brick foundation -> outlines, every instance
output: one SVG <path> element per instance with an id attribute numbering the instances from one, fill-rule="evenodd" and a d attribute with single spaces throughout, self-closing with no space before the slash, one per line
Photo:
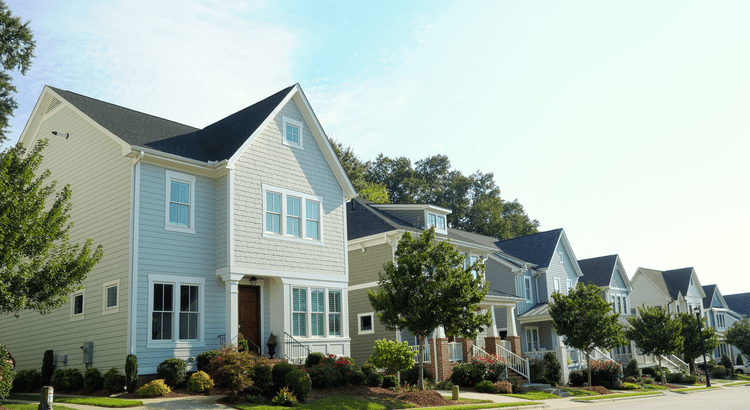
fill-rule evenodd
<path id="1" fill-rule="evenodd" d="M 487 353 L 497 357 L 499 356 L 496 346 L 500 343 L 502 339 L 499 337 L 487 337 L 483 340 L 485 340 L 485 345 L 484 349 Z"/>
<path id="2" fill-rule="evenodd" d="M 520 337 L 518 336 L 508 336 L 504 339 L 511 343 L 511 351 L 515 354 L 519 356 L 522 356 L 521 343 Z"/>

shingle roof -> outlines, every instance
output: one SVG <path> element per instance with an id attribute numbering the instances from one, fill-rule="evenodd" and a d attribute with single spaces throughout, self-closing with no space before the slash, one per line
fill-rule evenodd
<path id="1" fill-rule="evenodd" d="M 93 120 L 130 145 L 151 148 L 167 153 L 201 161 L 218 161 L 229 159 L 275 109 L 294 86 L 293 85 L 202 129 L 189 126 L 171 121 L 57 88 L 49 87 Z"/>
<path id="2" fill-rule="evenodd" d="M 742 294 L 723 295 L 724 300 L 727 304 L 730 309 L 747 317 L 750 317 L 750 293 L 740 293 Z"/>
<path id="3" fill-rule="evenodd" d="M 617 254 L 587 259 L 582 260 L 578 260 L 578 263 L 583 275 L 579 280 L 585 284 L 591 284 L 602 287 L 610 286 L 617 259 Z"/>
<path id="4" fill-rule="evenodd" d="M 503 252 L 521 260 L 535 264 L 540 268 L 548 267 L 553 256 L 558 242 L 563 231 L 560 227 L 559 229 L 552 230 L 501 241 L 496 242 L 496 246 Z"/>
<path id="5" fill-rule="evenodd" d="M 676 300 L 680 291 L 684 297 L 689 290 L 690 280 L 692 276 L 693 267 L 664 271 L 652 270 L 654 269 L 638 268 L 641 272 L 649 277 L 657 286 L 660 289 L 672 299 Z"/>
<path id="6" fill-rule="evenodd" d="M 710 285 L 702 286 L 704 292 L 706 296 L 704 297 L 702 302 L 704 310 L 705 309 L 707 309 L 711 307 L 712 301 L 717 285 L 714 284 Z"/>

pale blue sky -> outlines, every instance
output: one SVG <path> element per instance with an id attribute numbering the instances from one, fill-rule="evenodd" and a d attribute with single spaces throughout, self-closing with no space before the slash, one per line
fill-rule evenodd
<path id="1" fill-rule="evenodd" d="M 630 277 L 639 266 L 663 270 L 694 266 L 703 285 L 717 283 L 724 294 L 750 291 L 748 253 L 750 168 L 747 164 L 750 97 L 750 1 L 566 1 L 463 1 L 295 2 L 220 0 L 138 1 L 6 0 L 12 11 L 31 21 L 38 47 L 33 67 L 25 77 L 16 76 L 20 106 L 12 123 L 14 140 L 20 134 L 45 83 L 194 126 L 202 127 L 296 82 L 300 82 L 325 130 L 368 161 L 380 153 L 417 159 L 444 152 L 463 173 L 493 172 L 505 199 L 518 198 L 532 218 L 540 219 L 542 230 L 564 227 L 579 259 L 619 253 Z"/>

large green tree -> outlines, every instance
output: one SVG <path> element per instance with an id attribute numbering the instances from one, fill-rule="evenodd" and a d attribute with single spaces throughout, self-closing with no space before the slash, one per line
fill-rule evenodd
<path id="1" fill-rule="evenodd" d="M 368 290 L 368 297 L 380 321 L 390 330 L 400 330 L 407 329 L 419 339 L 419 390 L 424 389 L 423 368 L 423 353 L 425 338 L 442 325 L 450 335 L 474 338 L 481 329 L 491 325 L 490 312 L 479 313 L 478 309 L 488 290 L 487 284 L 483 283 L 484 265 L 480 260 L 469 266 L 465 266 L 465 257 L 449 242 L 435 240 L 434 228 L 427 229 L 416 239 L 407 231 L 397 245 L 394 261 L 386 263 L 379 275 L 379 286 L 376 291 Z"/>
<path id="2" fill-rule="evenodd" d="M 12 82 L 11 72 L 16 71 L 24 75 L 31 66 L 31 60 L 34 56 L 35 43 L 27 20 L 24 24 L 18 16 L 14 16 L 4 1 L 0 0 L 0 67 L 0 123 L 0 144 L 8 139 L 7 134 L 9 130 L 9 119 L 18 105 L 12 95 L 17 91 Z"/>
<path id="3" fill-rule="evenodd" d="M 719 340 L 715 328 L 707 326 L 705 317 L 700 319 L 701 323 L 702 332 L 698 332 L 698 317 L 690 313 L 682 313 L 678 316 L 681 323 L 681 335 L 683 339 L 683 343 L 679 351 L 684 355 L 684 361 L 688 363 L 690 367 L 691 374 L 695 374 L 695 359 L 699 357 L 703 354 L 703 346 L 701 342 L 701 333 L 702 333 L 705 345 L 705 349 L 708 353 L 712 351 L 719 345 Z"/>
<path id="4" fill-rule="evenodd" d="M 734 322 L 724 333 L 724 341 L 740 350 L 746 357 L 750 358 L 750 322 L 747 318 L 743 318 L 742 320 Z"/>
<path id="5" fill-rule="evenodd" d="M 587 364 L 588 382 L 591 386 L 591 353 L 596 347 L 606 350 L 626 344 L 622 327 L 618 321 L 619 315 L 613 310 L 611 305 L 601 298 L 601 289 L 595 285 L 587 286 L 579 282 L 575 288 L 570 290 L 568 296 L 557 292 L 552 294 L 552 300 L 549 305 L 549 311 L 552 318 L 555 331 L 558 335 L 565 336 L 565 344 L 582 351 L 586 354 Z"/>
<path id="6" fill-rule="evenodd" d="M 679 351 L 682 347 L 683 343 L 683 338 L 681 334 L 682 326 L 680 320 L 672 315 L 665 309 L 653 307 L 642 307 L 638 309 L 638 316 L 629 316 L 628 320 L 630 327 L 626 329 L 626 337 L 634 342 L 643 353 L 657 355 L 659 363 L 659 368 L 662 369 L 662 356 L 672 354 Z M 666 375 L 664 371 L 661 371 L 662 377 L 662 384 L 666 384 Z"/>
<path id="7" fill-rule="evenodd" d="M 350 146 L 344 147 L 343 144 L 329 137 L 329 141 L 343 168 L 358 195 L 362 198 L 375 203 L 389 203 L 388 194 L 384 186 L 374 182 L 367 180 L 366 175 L 368 164 L 361 161 L 351 148 Z"/>
<path id="8" fill-rule="evenodd" d="M 46 140 L 42 140 L 28 152 L 19 144 L 0 153 L 0 313 L 16 313 L 25 309 L 35 310 L 43 314 L 48 313 L 66 303 L 68 294 L 78 289 L 88 273 L 99 261 L 103 255 L 101 245 L 92 251 L 92 242 L 90 238 L 82 248 L 79 244 L 70 244 L 68 234 L 71 225 L 69 221 L 71 189 L 68 185 L 56 193 L 56 181 L 47 182 L 51 172 L 37 173 L 42 161 L 41 151 L 46 145 Z"/>

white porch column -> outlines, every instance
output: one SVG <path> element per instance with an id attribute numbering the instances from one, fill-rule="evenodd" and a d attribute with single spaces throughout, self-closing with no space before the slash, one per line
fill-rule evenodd
<path id="1" fill-rule="evenodd" d="M 497 330 L 497 326 L 495 312 L 495 307 L 493 304 L 490 308 L 492 325 L 487 329 L 487 337 L 499 337 L 499 334 Z"/>
<path id="2" fill-rule="evenodd" d="M 435 331 L 435 338 L 446 338 L 444 327 L 441 324 Z"/>
<path id="3" fill-rule="evenodd" d="M 225 284 L 226 327 L 225 332 L 226 337 L 225 342 L 228 345 L 234 345 L 238 344 L 239 327 L 238 318 L 238 292 L 239 281 L 245 276 L 242 274 L 234 274 L 230 273 L 221 275 L 221 277 Z"/>
<path id="4" fill-rule="evenodd" d="M 506 310 L 507 334 L 507 336 L 519 336 L 516 326 L 515 315 L 515 306 L 507 307 Z"/>

